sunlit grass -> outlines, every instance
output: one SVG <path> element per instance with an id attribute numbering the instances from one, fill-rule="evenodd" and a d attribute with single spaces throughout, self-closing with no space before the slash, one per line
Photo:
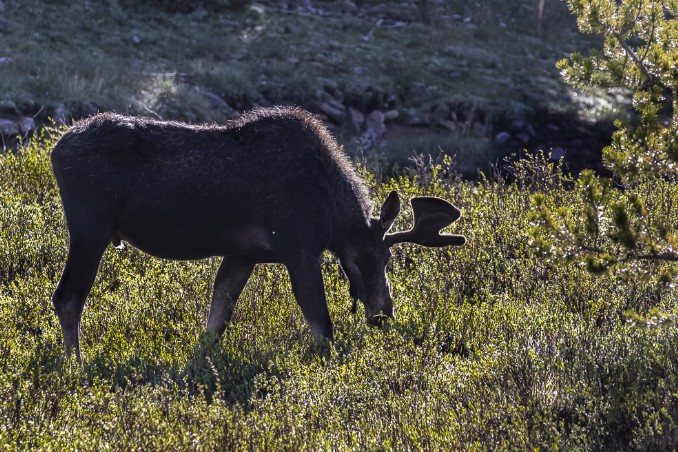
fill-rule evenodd
<path id="1" fill-rule="evenodd" d="M 64 361 L 60 330 L 50 299 L 64 263 L 68 239 L 47 155 L 54 140 L 44 135 L 17 153 L 0 155 L 0 397 L 0 445 L 11 448 L 100 450 L 106 444 L 115 449 L 412 449 L 583 448 L 587 449 L 666 448 L 676 443 L 678 335 L 672 320 L 678 313 L 676 291 L 613 272 L 595 277 L 575 265 L 547 263 L 532 256 L 526 232 L 530 189 L 490 182 L 471 184 L 446 178 L 442 170 L 371 185 L 378 201 L 394 188 L 405 198 L 421 194 L 442 196 L 460 206 L 465 214 L 453 229 L 468 236 L 468 245 L 458 249 L 429 249 L 406 244 L 395 247 L 389 271 L 398 320 L 381 329 L 367 327 L 362 312 L 352 316 L 347 284 L 331 254 L 322 256 L 323 275 L 337 339 L 326 353 L 317 348 L 292 295 L 286 270 L 280 265 L 258 266 L 248 284 L 221 343 L 213 347 L 203 334 L 217 258 L 196 262 L 171 262 L 153 258 L 130 247 L 107 250 L 82 319 L 83 366 Z M 575 194 L 557 185 L 545 195 L 576 204 Z M 394 229 L 409 228 L 411 213 L 405 209 Z M 675 188 L 668 184 L 663 195 L 678 198 Z"/>

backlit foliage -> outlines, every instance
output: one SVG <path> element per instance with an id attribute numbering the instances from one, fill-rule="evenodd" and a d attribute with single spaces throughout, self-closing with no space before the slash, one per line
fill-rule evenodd
<path id="1" fill-rule="evenodd" d="M 678 113 L 676 95 L 678 84 L 678 4 L 675 0 L 569 0 L 568 5 L 576 15 L 581 32 L 599 35 L 603 38 L 603 47 L 586 56 L 576 53 L 558 63 L 565 80 L 577 88 L 625 88 L 632 94 L 636 117 L 627 121 L 617 120 L 617 130 L 612 137 L 612 144 L 603 150 L 603 161 L 614 174 L 614 180 L 599 177 L 589 171 L 583 172 L 574 189 L 583 199 L 579 205 L 548 202 L 544 195 L 533 196 L 533 212 L 529 215 L 535 226 L 532 230 L 534 243 L 546 256 L 580 260 L 593 272 L 604 271 L 612 266 L 621 265 L 633 275 L 648 275 L 656 265 L 652 261 L 678 262 L 678 208 L 672 201 L 678 179 Z M 657 278 L 667 283 L 673 281 L 678 269 L 674 266 L 666 268 Z"/>
<path id="2" fill-rule="evenodd" d="M 331 254 L 323 257 L 322 266 L 336 340 L 327 353 L 318 350 L 291 293 L 288 276 L 281 265 L 258 266 L 245 289 L 221 344 L 209 347 L 202 337 L 218 258 L 195 262 L 171 262 L 153 258 L 130 247 L 106 251 L 83 317 L 83 366 L 64 361 L 61 334 L 50 300 L 65 259 L 68 239 L 47 155 L 54 141 L 46 135 L 15 154 L 0 155 L 0 446 L 13 450 L 294 450 L 645 449 L 668 450 L 678 442 L 678 367 L 677 292 L 648 278 L 631 277 L 619 266 L 597 277 L 573 260 L 544 260 L 533 254 L 525 212 L 534 208 L 536 186 L 541 204 L 593 217 L 589 221 L 567 227 L 615 232 L 615 217 L 602 222 L 585 207 L 602 194 L 582 183 L 571 189 L 566 175 L 540 180 L 554 169 L 527 165 L 513 172 L 523 181 L 512 185 L 489 181 L 472 184 L 457 180 L 447 161 L 387 183 L 371 182 L 377 206 L 393 188 L 402 196 L 437 195 L 455 202 L 465 213 L 451 232 L 466 234 L 469 243 L 460 249 L 429 249 L 407 244 L 395 246 L 389 272 L 398 320 L 381 329 L 367 327 L 362 313 L 351 315 L 348 286 Z M 621 202 L 635 193 L 650 213 L 656 203 L 678 203 L 676 186 L 656 180 L 631 192 L 614 195 Z M 659 235 L 664 216 L 647 214 L 647 227 Z M 657 261 L 648 270 L 650 277 L 668 270 L 668 262 Z M 412 213 L 406 208 L 394 228 L 409 228 Z"/>

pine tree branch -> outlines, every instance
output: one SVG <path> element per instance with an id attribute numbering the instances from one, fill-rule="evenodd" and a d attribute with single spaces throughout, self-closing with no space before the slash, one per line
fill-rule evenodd
<path id="1" fill-rule="evenodd" d="M 656 75 L 651 73 L 647 67 L 638 57 L 634 51 L 621 35 L 620 33 L 608 27 L 608 31 L 612 34 L 619 43 L 626 53 L 633 61 L 638 68 L 649 81 L 664 90 L 670 90 L 671 88 L 664 84 Z"/>
<path id="2" fill-rule="evenodd" d="M 666 253 L 661 253 L 642 255 L 636 255 L 632 257 L 632 259 L 645 260 L 652 260 L 674 262 L 678 262 L 678 255 L 670 252 L 664 252 Z"/>

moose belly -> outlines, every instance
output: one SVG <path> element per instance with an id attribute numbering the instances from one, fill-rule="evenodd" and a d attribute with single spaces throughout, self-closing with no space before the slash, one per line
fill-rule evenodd
<path id="1" fill-rule="evenodd" d="M 123 225 L 116 231 L 116 235 L 140 250 L 157 257 L 175 260 L 194 260 L 213 256 L 236 255 L 246 257 L 258 262 L 280 262 L 274 250 L 272 235 L 263 228 L 255 226 L 246 228 L 238 228 L 234 229 L 226 226 L 219 228 L 218 225 L 198 222 L 170 223 L 165 223 L 153 221 L 140 226 Z"/>

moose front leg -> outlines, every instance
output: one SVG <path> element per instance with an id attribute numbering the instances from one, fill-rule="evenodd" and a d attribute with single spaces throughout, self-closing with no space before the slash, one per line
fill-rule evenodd
<path id="1" fill-rule="evenodd" d="M 253 270 L 254 264 L 250 262 L 246 262 L 230 256 L 225 256 L 222 261 L 218 270 L 215 280 L 210 310 L 207 323 L 207 331 L 215 334 L 220 337 L 223 333 L 232 315 L 237 300 L 245 286 L 247 281 Z"/>
<path id="2" fill-rule="evenodd" d="M 327 306 L 324 289 L 320 264 L 318 256 L 302 256 L 287 263 L 286 266 L 290 275 L 292 286 L 292 290 L 305 318 L 308 323 L 315 338 L 320 341 L 324 339 L 333 340 L 332 325 Z"/>

